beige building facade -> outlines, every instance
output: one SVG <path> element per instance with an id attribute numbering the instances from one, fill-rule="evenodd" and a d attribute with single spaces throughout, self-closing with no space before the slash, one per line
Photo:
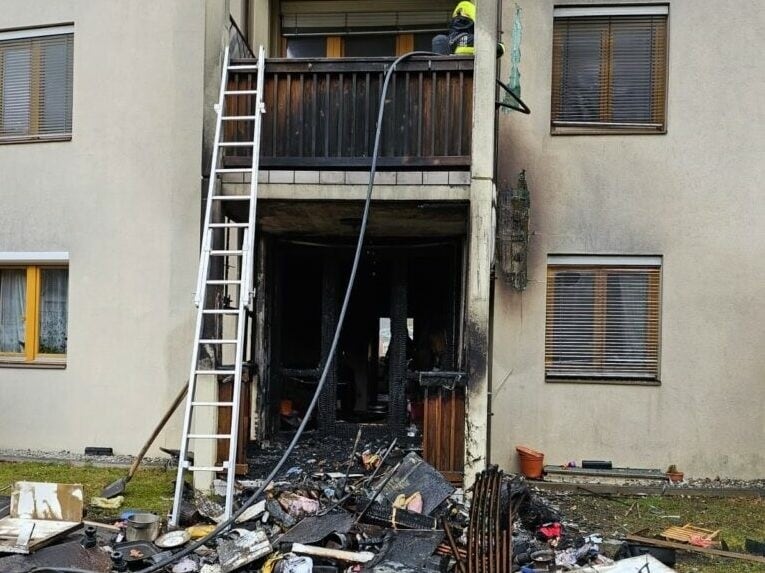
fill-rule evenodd
<path id="1" fill-rule="evenodd" d="M 68 313 L 65 353 L 50 360 L 19 364 L 19 354 L 6 355 L 0 371 L 0 448 L 82 452 L 86 446 L 110 446 L 118 453 L 135 452 L 147 431 L 145 420 L 157 420 L 185 380 L 193 319 L 192 300 L 198 245 L 201 142 L 205 53 L 205 8 L 203 2 L 31 2 L 10 0 L 0 12 L 0 29 L 28 37 L 55 26 L 67 26 L 72 38 L 71 136 L 60 140 L 0 144 L 0 267 L 8 270 L 53 263 L 68 270 Z M 177 431 L 165 433 L 161 445 L 176 446 Z"/>
<path id="2" fill-rule="evenodd" d="M 666 93 L 666 134 L 552 135 L 554 8 L 602 6 L 602 2 L 517 1 L 522 33 L 520 70 L 522 97 L 532 110 L 531 116 L 507 115 L 500 117 L 499 185 L 514 183 L 518 172 L 525 168 L 531 195 L 528 287 L 519 293 L 500 278 L 495 283 L 493 326 L 491 459 L 504 467 L 515 458 L 514 445 L 523 443 L 544 451 L 546 463 L 563 464 L 570 460 L 606 459 L 621 467 L 665 467 L 674 463 L 689 476 L 761 477 L 765 471 L 762 443 L 765 436 L 765 361 L 760 350 L 765 342 L 765 204 L 760 196 L 760 183 L 765 175 L 765 116 L 759 101 L 765 90 L 765 65 L 753 55 L 762 49 L 765 12 L 759 2 L 726 3 L 723 15 L 718 3 L 675 0 L 667 4 L 668 58 Z M 552 381 L 546 376 L 545 351 L 549 267 L 562 255 L 577 255 L 585 264 L 591 256 L 659 257 L 661 279 L 658 380 L 645 384 Z M 513 5 L 505 5 L 504 29 L 509 32 L 516 17 Z"/>

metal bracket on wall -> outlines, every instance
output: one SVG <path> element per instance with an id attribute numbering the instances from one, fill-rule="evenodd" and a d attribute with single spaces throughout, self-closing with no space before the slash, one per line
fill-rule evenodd
<path id="1" fill-rule="evenodd" d="M 495 102 L 497 107 L 502 107 L 514 110 L 526 114 L 531 114 L 530 108 L 505 84 L 499 80 L 496 80 L 496 83 L 505 90 L 506 93 L 520 105 L 515 107 L 514 105 L 499 101 Z"/>

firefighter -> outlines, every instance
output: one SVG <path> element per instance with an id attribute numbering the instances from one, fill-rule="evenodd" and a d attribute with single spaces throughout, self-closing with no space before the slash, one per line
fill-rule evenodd
<path id="1" fill-rule="evenodd" d="M 472 1 L 468 0 L 463 0 L 458 3 L 453 12 L 450 24 L 450 32 L 449 36 L 450 52 L 456 55 L 472 55 L 475 53 L 474 42 L 474 33 L 476 8 Z"/>
<path id="2" fill-rule="evenodd" d="M 475 16 L 476 8 L 472 1 L 468 0 L 461 0 L 454 9 L 450 23 L 448 35 L 438 35 L 433 38 L 432 43 L 432 48 L 433 52 L 444 55 L 454 54 L 457 55 L 471 55 L 475 53 L 474 42 L 474 36 Z"/>

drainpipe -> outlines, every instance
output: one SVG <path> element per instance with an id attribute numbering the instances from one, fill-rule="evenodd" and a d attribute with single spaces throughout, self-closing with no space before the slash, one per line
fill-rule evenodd
<path id="1" fill-rule="evenodd" d="M 492 420 L 493 414 L 493 350 L 494 326 L 495 280 L 494 261 L 496 257 L 496 186 L 498 182 L 499 142 L 499 112 L 498 107 L 495 111 L 494 130 L 494 146 L 493 179 L 495 187 L 495 193 L 492 201 L 495 206 L 492 210 L 494 222 L 494 235 L 492 239 L 495 246 L 492 250 L 493 255 L 491 263 L 490 278 L 489 305 L 488 341 L 487 356 L 487 418 L 486 441 L 486 465 L 492 464 L 491 457 Z M 502 0 L 497 0 L 497 22 L 496 37 L 498 43 L 502 40 Z M 496 78 L 501 77 L 501 59 L 497 57 L 496 68 Z M 499 98 L 499 87 L 495 87 L 495 99 Z"/>
<path id="2" fill-rule="evenodd" d="M 252 46 L 251 29 L 251 20 L 252 16 L 251 9 L 251 0 L 243 0 L 244 16 L 243 28 L 242 32 L 248 44 L 248 45 Z"/>

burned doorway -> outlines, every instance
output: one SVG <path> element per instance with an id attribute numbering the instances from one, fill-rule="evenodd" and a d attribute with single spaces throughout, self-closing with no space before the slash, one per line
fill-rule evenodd
<path id="1" fill-rule="evenodd" d="M 366 434 L 390 434 L 421 444 L 444 442 L 444 429 L 452 446 L 439 445 L 451 466 L 461 470 L 464 435 L 464 392 L 453 373 L 459 370 L 462 282 L 462 241 L 449 239 L 437 242 L 378 243 L 365 247 L 335 360 L 309 427 L 318 431 L 353 437 L 360 426 Z M 273 431 L 289 432 L 299 424 L 316 387 L 335 328 L 353 256 L 352 244 L 313 244 L 282 240 L 276 246 L 272 306 L 271 364 L 268 394 L 271 413 L 269 427 Z M 454 399 L 445 408 L 433 401 L 444 379 Z"/>

